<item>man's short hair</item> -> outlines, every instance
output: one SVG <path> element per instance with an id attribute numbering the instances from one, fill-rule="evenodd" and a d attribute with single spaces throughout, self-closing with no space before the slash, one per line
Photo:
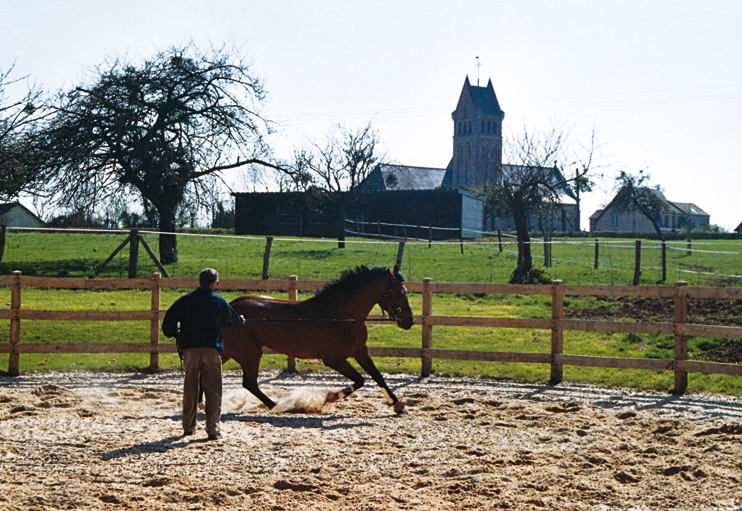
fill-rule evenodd
<path id="1" fill-rule="evenodd" d="M 201 287 L 208 287 L 212 284 L 218 282 L 218 275 L 217 271 L 211 268 L 206 268 L 200 272 L 199 278 L 199 282 Z"/>

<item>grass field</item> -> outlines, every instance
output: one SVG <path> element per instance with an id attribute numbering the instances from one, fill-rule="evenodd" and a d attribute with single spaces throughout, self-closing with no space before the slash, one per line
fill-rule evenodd
<path id="1" fill-rule="evenodd" d="M 60 234 L 9 232 L 0 272 L 5 275 L 16 269 L 27 275 L 66 277 L 89 277 L 123 240 L 126 235 Z M 514 246 L 506 244 L 502 253 L 496 243 L 473 243 L 461 244 L 434 244 L 429 249 L 427 242 L 406 244 L 402 270 L 409 281 L 420 281 L 427 276 L 438 282 L 507 282 L 515 264 Z M 271 254 L 270 277 L 279 280 L 295 274 L 301 279 L 328 280 L 359 264 L 393 266 L 397 253 L 397 244 L 349 240 L 345 249 L 338 249 L 336 240 L 274 240 Z M 170 276 L 194 278 L 203 267 L 218 268 L 221 278 L 259 279 L 263 269 L 264 238 L 183 235 L 178 237 L 179 263 L 167 267 Z M 546 270 L 549 276 L 569 284 L 630 284 L 633 278 L 634 240 L 600 240 L 600 265 L 594 270 L 594 240 L 559 240 L 552 248 L 553 267 Z M 694 242 L 694 251 L 688 256 L 683 242 L 672 243 L 668 255 L 668 283 L 683 279 L 693 285 L 742 285 L 742 246 L 741 242 Z M 146 342 L 150 336 L 147 322 L 104 322 L 94 323 L 23 321 L 21 342 Z M 550 351 L 549 331 L 478 328 L 435 327 L 433 344 L 437 348 L 468 350 L 542 352 Z M 73 310 L 149 310 L 149 293 L 140 291 L 109 292 L 23 289 L 23 307 L 30 309 Z M 565 333 L 565 353 L 615 357 L 672 358 L 672 339 L 662 336 L 571 332 Z M 545 318 L 550 316 L 549 297 L 511 295 L 503 296 L 437 295 L 434 299 L 434 314 Z M 148 356 L 135 354 L 35 355 L 21 355 L 21 370 L 97 369 L 102 370 L 137 370 L 148 366 Z M 565 381 L 668 390 L 673 386 L 673 373 L 574 367 L 566 366 L 564 372 Z M 492 363 L 434 360 L 435 372 L 544 382 L 549 376 L 549 365 Z M 370 345 L 420 347 L 420 330 L 417 326 L 407 333 L 394 327 L 370 325 Z M 688 389 L 742 395 L 742 378 L 690 374 Z M 657 284 L 659 279 L 660 252 L 656 243 L 643 241 L 641 284 Z M 384 372 L 420 372 L 419 359 L 381 359 L 376 362 Z M 98 278 L 122 278 L 128 276 L 128 250 L 124 248 Z M 699 338 L 689 341 L 691 358 L 722 344 L 724 340 Z M 146 277 L 157 270 L 142 248 L 139 252 L 139 277 Z M 566 307 L 590 308 L 598 305 L 595 299 L 566 298 Z M 161 355 L 161 368 L 172 369 L 178 367 L 177 355 Z M 263 361 L 264 366 L 283 367 L 286 358 L 268 355 Z M 183 291 L 163 290 L 163 309 Z M 299 370 L 325 368 L 319 361 L 299 361 Z M 9 307 L 10 288 L 0 288 L 0 302 Z M 421 296 L 411 295 L 412 311 L 421 311 Z M 145 234 L 147 241 L 157 254 L 157 235 Z M 543 255 L 543 246 L 534 244 L 534 256 Z M 7 368 L 7 355 L 0 355 L 0 369 Z M 223 293 L 230 300 L 240 293 Z"/>

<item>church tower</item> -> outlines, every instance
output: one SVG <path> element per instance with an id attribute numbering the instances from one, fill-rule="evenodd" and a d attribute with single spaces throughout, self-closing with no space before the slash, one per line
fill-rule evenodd
<path id="1" fill-rule="evenodd" d="M 467 75 L 456 109 L 452 114 L 454 126 L 453 145 L 453 156 L 447 168 L 442 185 L 453 187 L 480 188 L 488 184 L 499 182 L 501 175 L 502 153 L 502 124 L 505 114 L 500 108 L 491 80 L 483 87 L 471 85 Z"/>

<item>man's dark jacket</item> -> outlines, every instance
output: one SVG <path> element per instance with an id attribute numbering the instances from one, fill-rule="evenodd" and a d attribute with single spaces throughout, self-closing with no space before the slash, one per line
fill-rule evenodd
<path id="1" fill-rule="evenodd" d="M 176 337 L 180 349 L 203 347 L 214 348 L 220 351 L 224 348 L 220 327 L 230 328 L 243 326 L 243 320 L 234 310 L 225 299 L 207 287 L 200 287 L 177 299 L 167 311 L 162 324 L 163 333 L 168 337 Z"/>

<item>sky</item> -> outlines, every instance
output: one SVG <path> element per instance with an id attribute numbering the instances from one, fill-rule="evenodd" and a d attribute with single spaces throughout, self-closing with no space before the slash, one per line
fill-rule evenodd
<path id="1" fill-rule="evenodd" d="M 589 216 L 613 197 L 617 172 L 645 170 L 671 201 L 694 203 L 710 214 L 711 223 L 732 231 L 742 220 L 742 157 L 742 2 L 714 0 L 592 1 L 585 0 L 355 1 L 146 0 L 109 1 L 99 0 L 1 0 L 0 70 L 15 64 L 14 73 L 52 91 L 88 82 L 95 67 L 114 57 L 145 59 L 163 50 L 192 41 L 201 47 L 226 45 L 251 64 L 251 72 L 261 78 L 268 94 L 262 112 L 279 130 L 270 139 L 275 156 L 287 159 L 296 147 L 322 141 L 337 124 L 355 130 L 372 121 L 389 159 L 404 165 L 446 167 L 452 155 L 453 113 L 466 77 L 483 86 L 491 79 L 505 116 L 504 131 L 564 129 L 575 143 L 588 140 L 594 131 L 596 189 L 582 200 L 582 228 L 587 229 Z M 244 184 L 234 181 L 235 191 L 244 191 Z"/>

